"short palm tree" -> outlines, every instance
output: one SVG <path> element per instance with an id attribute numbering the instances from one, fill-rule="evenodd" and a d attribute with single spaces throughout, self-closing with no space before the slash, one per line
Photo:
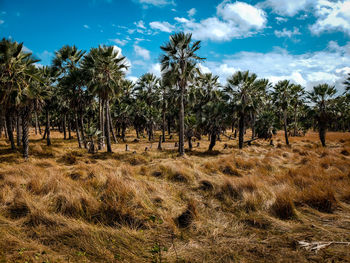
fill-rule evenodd
<path id="1" fill-rule="evenodd" d="M 245 128 L 245 122 L 246 118 L 250 111 L 254 110 L 254 97 L 258 92 L 261 87 L 261 82 L 257 79 L 257 75 L 248 71 L 243 71 L 245 72 L 238 71 L 229 78 L 227 80 L 227 84 L 224 90 L 226 94 L 230 97 L 230 101 L 231 105 L 235 108 L 238 113 L 239 121 L 239 148 L 241 149 L 243 148 Z"/>
<path id="2" fill-rule="evenodd" d="M 278 109 L 282 110 L 283 116 L 283 124 L 285 136 L 286 145 L 289 145 L 288 132 L 287 128 L 288 124 L 287 125 L 288 117 L 288 107 L 290 106 L 291 98 L 291 90 L 294 85 L 289 82 L 291 81 L 285 80 L 281 81 L 279 81 L 274 87 L 274 89 L 272 93 L 273 100 Z"/>
<path id="3" fill-rule="evenodd" d="M 327 84 L 321 84 L 319 85 L 314 87 L 312 91 L 308 93 L 308 98 L 309 98 L 311 102 L 315 103 L 315 107 L 317 107 L 316 114 L 317 122 L 318 120 L 319 135 L 322 146 L 325 147 L 326 145 L 326 138 L 325 140 L 327 126 L 328 124 L 328 105 L 330 101 L 331 98 L 336 94 L 336 90 L 334 86 L 331 86 Z"/>

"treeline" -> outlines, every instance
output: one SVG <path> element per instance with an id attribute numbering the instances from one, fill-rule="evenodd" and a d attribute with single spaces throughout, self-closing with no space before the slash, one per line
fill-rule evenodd
<path id="1" fill-rule="evenodd" d="M 169 42 L 161 46 L 162 54 L 160 58 L 162 74 L 161 79 L 150 73 L 143 74 L 135 83 L 124 78 L 128 67 L 126 59 L 112 46 L 101 46 L 91 49 L 88 53 L 73 46 L 65 46 L 58 50 L 50 66 L 38 67 L 32 54 L 23 50 L 23 44 L 4 38 L 0 43 L 0 137 L 3 133 L 11 143 L 11 150 L 22 146 L 24 159 L 29 157 L 28 137 L 30 125 L 47 140 L 47 145 L 51 145 L 50 132 L 55 126 L 62 132 L 64 139 L 72 139 L 74 133 L 79 147 L 84 147 L 93 153 L 106 147 L 108 152 L 112 152 L 111 142 L 117 143 L 119 138 L 125 142 L 126 130 L 132 128 L 136 131 L 136 137 L 147 136 L 150 141 L 155 140 L 166 141 L 166 133 L 178 132 L 179 136 L 178 150 L 180 155 L 184 154 L 185 140 L 191 150 L 193 137 L 200 139 L 204 135 L 209 136 L 210 140 L 209 150 L 213 149 L 218 138 L 230 128 L 235 138 L 238 132 L 239 149 L 244 146 L 244 135 L 247 128 L 252 129 L 252 139 L 259 138 L 271 139 L 273 133 L 280 129 L 284 130 L 286 144 L 289 145 L 289 136 L 302 136 L 309 129 L 318 129 L 322 145 L 326 146 L 325 138 L 326 130 L 343 131 L 350 131 L 350 76 L 344 83 L 346 93 L 336 96 L 336 88 L 325 83 L 314 87 L 309 93 L 300 85 L 284 80 L 274 85 L 267 79 L 259 79 L 255 73 L 238 71 L 228 78 L 226 86 L 221 86 L 217 76 L 199 71 L 198 63 L 203 60 L 197 53 L 200 48 L 200 41 L 195 42 L 191 41 L 191 34 L 178 33 L 171 36 Z M 153 138 L 156 130 L 161 130 L 161 138 Z"/>

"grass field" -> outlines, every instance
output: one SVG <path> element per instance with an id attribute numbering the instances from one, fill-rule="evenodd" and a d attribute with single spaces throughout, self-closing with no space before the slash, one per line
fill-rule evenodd
<path id="1" fill-rule="evenodd" d="M 343 244 L 330 244 L 317 252 L 308 250 L 299 245 L 299 241 L 313 242 L 324 241 L 350 242 L 350 133 L 327 133 L 327 148 L 321 148 L 317 133 L 309 132 L 303 137 L 290 138 L 291 147 L 285 146 L 282 134 L 278 134 L 274 140 L 276 146 L 270 146 L 268 141 L 256 141 L 250 146 L 239 151 L 236 141 L 223 137 L 210 154 L 207 150 L 209 142 L 205 136 L 200 142 L 200 148 L 195 141 L 193 152 L 187 152 L 186 157 L 178 157 L 174 145 L 176 138 L 163 144 L 163 151 L 157 150 L 157 142 L 151 144 L 144 139 L 133 143 L 134 135 L 129 133 L 127 139 L 130 151 L 126 152 L 124 143 L 113 145 L 113 155 L 102 152 L 92 155 L 85 149 L 78 149 L 76 140 L 64 141 L 60 133 L 53 131 L 52 136 L 52 146 L 47 147 L 41 137 L 31 134 L 29 161 L 24 161 L 20 152 L 11 152 L 4 138 L 0 138 L 0 262 L 350 262 L 350 246 Z"/>

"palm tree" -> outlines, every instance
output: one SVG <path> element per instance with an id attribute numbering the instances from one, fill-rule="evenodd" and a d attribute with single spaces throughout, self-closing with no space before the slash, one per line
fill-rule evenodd
<path id="1" fill-rule="evenodd" d="M 288 80 L 282 80 L 284 81 L 279 81 L 274 87 L 274 89 L 272 93 L 274 103 L 283 113 L 283 121 L 285 137 L 286 144 L 289 146 L 288 132 L 287 128 L 288 124 L 287 125 L 288 115 L 288 108 L 290 104 L 291 98 L 291 90 L 293 86 Z"/>
<path id="2" fill-rule="evenodd" d="M 110 136 L 110 126 L 109 113 L 110 109 L 109 104 L 110 100 L 114 95 L 119 96 L 121 91 L 121 82 L 125 74 L 125 70 L 128 68 L 126 58 L 120 54 L 120 52 L 115 50 L 114 46 L 100 46 L 97 48 L 92 48 L 88 54 L 84 58 L 82 65 L 83 65 L 83 69 L 87 78 L 87 84 L 93 94 L 98 95 L 101 102 L 101 106 L 104 108 L 105 119 L 101 113 L 99 117 L 100 121 L 100 130 L 105 132 L 107 146 L 107 152 L 112 152 Z"/>
<path id="3" fill-rule="evenodd" d="M 257 80 L 257 75 L 248 71 L 243 72 L 239 71 L 234 73 L 231 77 L 227 79 L 227 84 L 224 90 L 230 98 L 231 105 L 235 108 L 238 113 L 239 121 L 239 148 L 241 149 L 243 148 L 245 128 L 245 121 L 246 117 L 253 108 L 254 104 L 254 97 L 258 92 L 262 85 L 260 80 Z"/>
<path id="4" fill-rule="evenodd" d="M 298 124 L 298 115 L 301 109 L 305 102 L 304 98 L 305 94 L 305 92 L 304 88 L 300 85 L 292 85 L 291 90 L 291 99 L 290 103 L 293 109 L 294 119 L 294 127 L 293 136 L 297 136 Z"/>
<path id="5" fill-rule="evenodd" d="M 308 93 L 308 98 L 309 98 L 311 102 L 315 103 L 315 107 L 317 107 L 316 117 L 318 122 L 319 134 L 320 140 L 324 148 L 326 145 L 325 136 L 328 123 L 328 105 L 330 101 L 331 98 L 336 94 L 336 90 L 334 86 L 331 86 L 327 84 L 321 84 L 319 85 L 314 87 L 312 91 Z"/>
<path id="6" fill-rule="evenodd" d="M 161 71 L 164 73 L 171 73 L 175 75 L 176 85 L 179 90 L 180 95 L 179 104 L 180 109 L 179 114 L 179 154 L 184 156 L 184 94 L 188 85 L 188 82 L 191 81 L 194 72 L 196 70 L 195 64 L 199 61 L 204 59 L 200 57 L 195 53 L 200 49 L 200 41 L 198 41 L 191 43 L 192 38 L 192 34 L 187 34 L 180 32 L 170 36 L 169 42 L 162 46 L 161 45 L 161 50 L 166 53 L 161 56 Z"/>
<path id="7" fill-rule="evenodd" d="M 11 143 L 11 149 L 15 150 L 12 122 L 13 124 L 13 114 L 21 103 L 21 99 L 25 96 L 31 79 L 35 78 L 34 73 L 35 69 L 32 65 L 38 61 L 31 58 L 31 53 L 23 52 L 23 43 L 19 43 L 3 38 L 0 44 L 0 104 L 5 112 L 7 131 L 8 136 Z M 24 147 L 24 150 L 27 146 L 27 141 Z M 16 130 L 19 134 L 19 129 Z"/>

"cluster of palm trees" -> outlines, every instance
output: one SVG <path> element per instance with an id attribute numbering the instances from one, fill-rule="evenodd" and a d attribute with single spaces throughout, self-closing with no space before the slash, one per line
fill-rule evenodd
<path id="1" fill-rule="evenodd" d="M 92 49 L 87 53 L 74 46 L 64 46 L 55 53 L 52 65 L 38 68 L 32 54 L 23 50 L 23 45 L 9 39 L 3 39 L 0 44 L 0 137 L 3 130 L 11 144 L 11 149 L 16 149 L 14 131 L 16 131 L 17 147 L 22 147 L 24 158 L 28 158 L 28 150 L 29 124 L 33 126 L 36 133 L 41 133 L 41 127 L 45 126 L 43 138 L 47 140 L 47 145 L 51 144 L 50 131 L 56 126 L 63 134 L 64 139 L 72 139 L 75 131 L 78 146 L 88 148 L 93 154 L 96 150 L 94 140 L 98 141 L 97 146 L 100 151 L 106 146 L 107 152 L 112 152 L 112 139 L 116 144 L 119 138 L 126 142 L 126 130 L 132 128 L 136 131 L 136 140 L 146 135 L 150 141 L 159 139 L 154 137 L 155 131 L 161 130 L 160 140 L 164 142 L 173 131 L 179 132 L 178 150 L 180 155 L 184 155 L 186 139 L 191 151 L 193 136 L 200 140 L 203 135 L 207 135 L 210 141 L 209 150 L 212 150 L 221 135 L 235 140 L 238 131 L 239 148 L 243 148 L 245 131 L 250 128 L 252 132 L 252 140 L 259 138 L 271 138 L 272 134 L 279 129 L 284 130 L 286 144 L 289 145 L 289 136 L 300 136 L 311 128 L 319 130 L 321 144 L 325 146 L 325 134 L 327 129 L 346 131 L 350 131 L 350 76 L 344 83 L 346 87 L 345 93 L 334 98 L 337 89 L 326 84 L 318 85 L 309 93 L 300 85 L 294 84 L 287 80 L 280 81 L 274 85 L 266 79 L 259 79 L 256 74 L 238 71 L 228 78 L 225 86 L 220 85 L 218 77 L 210 73 L 202 73 L 198 63 L 203 60 L 197 53 L 200 48 L 200 41 L 192 42 L 191 34 L 177 33 L 169 37 L 170 41 L 161 47 L 163 54 L 160 59 L 162 75 L 161 79 L 150 73 L 143 74 L 135 83 L 124 78 L 128 68 L 127 59 L 114 46 L 101 46 Z M 232 128 L 232 133 L 229 137 L 226 131 Z"/>

